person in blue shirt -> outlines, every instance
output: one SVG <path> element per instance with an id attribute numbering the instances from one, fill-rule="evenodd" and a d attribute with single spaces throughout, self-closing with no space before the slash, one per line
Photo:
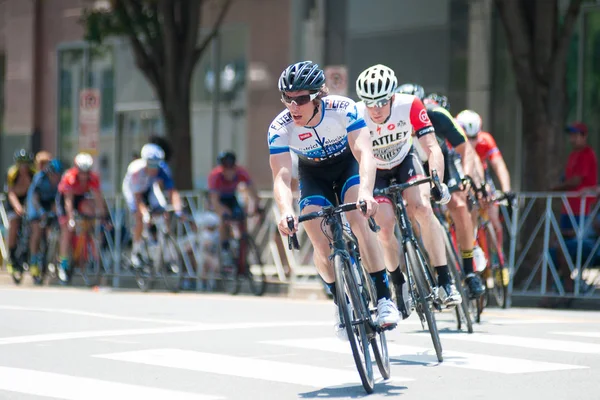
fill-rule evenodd
<path id="1" fill-rule="evenodd" d="M 51 159 L 43 170 L 36 173 L 28 190 L 26 203 L 27 211 L 27 217 L 31 224 L 30 251 L 30 261 L 29 270 L 31 275 L 37 283 L 41 275 L 39 265 L 42 256 L 39 252 L 40 241 L 42 232 L 40 224 L 41 220 L 50 212 L 55 212 L 55 199 L 57 194 L 59 181 L 62 175 L 63 169 L 62 163 L 56 159 Z"/>

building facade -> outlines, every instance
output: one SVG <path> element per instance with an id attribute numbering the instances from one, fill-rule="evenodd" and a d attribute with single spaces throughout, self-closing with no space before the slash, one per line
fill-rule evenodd
<path id="1" fill-rule="evenodd" d="M 448 95 L 453 114 L 470 107 L 482 115 L 485 129 L 493 133 L 506 160 L 516 189 L 520 186 L 523 156 L 520 108 L 503 30 L 491 0 L 235 0 L 220 35 L 196 66 L 192 87 L 193 182 L 196 188 L 205 187 L 207 174 L 214 162 L 214 150 L 234 149 L 239 155 L 240 162 L 248 166 L 259 187 L 269 189 L 271 184 L 266 137 L 267 126 L 283 107 L 276 91 L 276 81 L 283 68 L 292 61 L 310 59 L 324 66 L 344 66 L 347 71 L 346 87 L 349 96 L 354 97 L 354 80 L 363 69 L 375 63 L 382 63 L 394 68 L 400 81 L 421 83 L 429 93 L 436 91 Z M 0 97 L 2 128 L 0 139 L 0 166 L 4 171 L 12 161 L 12 153 L 17 148 L 47 149 L 69 161 L 79 148 L 83 121 L 81 95 L 87 89 L 96 89 L 98 140 L 96 156 L 105 192 L 117 192 L 127 164 L 150 134 L 166 134 L 155 92 L 136 67 L 127 41 L 124 37 L 108 41 L 102 46 L 91 46 L 83 40 L 83 28 L 80 22 L 82 8 L 90 0 L 7 0 L 0 3 Z M 600 151 L 600 115 L 596 111 L 600 102 L 600 4 L 595 1 L 586 1 L 569 51 L 569 120 L 582 120 L 589 125 L 591 143 Z M 219 103 L 214 102 L 214 70 L 220 71 L 222 96 Z M 209 7 L 203 14 L 203 27 L 211 26 L 217 11 Z"/>

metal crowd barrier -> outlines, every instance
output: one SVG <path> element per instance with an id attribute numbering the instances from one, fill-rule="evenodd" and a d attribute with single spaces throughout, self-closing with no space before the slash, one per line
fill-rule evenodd
<path id="1" fill-rule="evenodd" d="M 586 218 L 578 216 L 592 198 L 583 197 L 581 210 L 572 211 L 566 198 L 578 195 L 571 193 L 519 193 L 516 199 L 517 206 L 510 213 L 508 208 L 501 206 L 505 229 L 504 244 L 511 276 L 508 292 L 516 296 L 534 296 L 568 298 L 587 298 L 600 299 L 600 272 L 596 263 L 600 262 L 600 235 L 591 235 L 594 221 L 599 218 L 600 201 Z M 260 249 L 265 272 L 271 281 L 297 285 L 320 280 L 312 263 L 312 247 L 302 226 L 298 234 L 301 247 L 299 251 L 288 250 L 287 239 L 278 232 L 277 225 L 280 215 L 271 192 L 260 192 L 261 206 L 265 211 L 264 218 L 249 217 L 248 229 Z M 122 195 L 106 196 L 112 229 L 104 231 L 103 263 L 107 286 L 120 287 L 123 283 L 122 279 L 134 277 L 127 264 L 130 248 L 131 220 Z M 202 232 L 193 217 L 206 210 L 206 191 L 181 192 L 183 199 L 192 218 L 176 222 L 174 231 L 184 255 L 186 278 L 196 280 L 196 290 L 201 290 L 201 280 L 205 277 Z M 0 194 L 0 262 L 8 259 L 6 240 L 8 229 L 5 195 Z M 565 238 L 559 223 L 562 207 L 576 234 L 573 238 Z M 567 287 L 557 262 L 564 259 L 564 270 L 573 280 L 573 288 Z"/>
<path id="2" fill-rule="evenodd" d="M 599 272 L 600 254 L 600 236 L 594 230 L 594 222 L 599 218 L 600 202 L 596 202 L 594 192 L 584 198 L 578 193 L 520 193 L 517 197 L 519 204 L 511 224 L 510 263 L 512 267 L 510 289 L 511 295 L 550 297 L 559 298 L 600 299 L 600 276 Z M 561 229 L 560 222 L 560 215 L 565 215 L 572 226 L 574 237 L 567 238 Z M 569 196 L 582 198 L 580 210 L 572 210 L 568 201 Z M 588 216 L 583 216 L 586 206 L 590 201 L 594 206 Z M 572 278 L 573 288 L 565 286 Z M 524 235 L 530 230 L 529 237 Z M 562 259 L 562 271 L 559 265 Z M 527 231 L 524 227 L 532 228 Z"/>

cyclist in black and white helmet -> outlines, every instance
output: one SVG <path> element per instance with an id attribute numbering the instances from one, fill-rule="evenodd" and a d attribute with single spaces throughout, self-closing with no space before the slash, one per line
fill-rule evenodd
<path id="1" fill-rule="evenodd" d="M 395 179 L 397 183 L 404 183 L 426 177 L 423 166 L 414 150 L 412 132 L 425 151 L 431 170 L 435 169 L 442 180 L 444 175 L 444 159 L 426 110 L 420 99 L 415 95 L 397 93 L 397 79 L 393 70 L 385 65 L 378 64 L 368 68 L 361 73 L 356 82 L 356 93 L 362 101 L 357 104 L 359 112 L 363 117 L 370 131 L 373 150 L 378 169 L 375 187 L 381 189 L 389 186 L 391 180 Z M 419 185 L 406 190 L 403 194 L 409 212 L 419 223 L 424 244 L 437 273 L 440 294 L 445 305 L 450 307 L 460 303 L 462 299 L 452 281 L 446 258 L 442 228 L 434 214 L 430 203 L 431 191 L 429 185 Z M 399 267 L 400 259 L 400 249 L 395 233 L 395 207 L 389 198 L 383 196 L 376 198 L 380 205 L 376 219 L 381 228 L 379 236 L 383 246 L 386 265 L 391 274 L 397 296 L 398 306 L 404 319 L 410 315 L 411 307 L 406 280 Z M 442 193 L 434 192 L 434 196 L 439 202 L 446 203 L 451 199 L 447 186 L 442 183 Z"/>
<path id="2" fill-rule="evenodd" d="M 355 102 L 347 97 L 328 94 L 323 71 L 318 65 L 310 61 L 303 61 L 288 66 L 279 77 L 279 89 L 282 101 L 286 107 L 271 123 L 268 134 L 271 167 L 274 180 L 274 194 L 282 216 L 278 226 L 283 234 L 290 235 L 296 231 L 288 228 L 287 217 L 293 217 L 296 222 L 291 186 L 292 172 L 292 151 L 298 155 L 298 170 L 300 185 L 300 208 L 302 213 L 317 211 L 326 206 L 361 201 L 367 202 L 367 216 L 374 215 L 378 207 L 373 195 L 376 167 L 365 122 L 358 112 Z M 357 211 L 350 211 L 346 216 L 358 240 L 362 255 L 376 286 L 378 305 L 378 324 L 384 328 L 394 328 L 399 320 L 399 313 L 391 298 L 383 256 L 376 234 L 369 230 L 366 219 Z M 329 241 L 321 229 L 321 221 L 315 220 L 303 224 L 314 247 L 313 259 L 319 273 L 336 298 L 335 275 L 329 259 L 330 253 Z M 335 307 L 335 330 L 339 338 L 347 339 L 339 318 L 338 308 Z"/>

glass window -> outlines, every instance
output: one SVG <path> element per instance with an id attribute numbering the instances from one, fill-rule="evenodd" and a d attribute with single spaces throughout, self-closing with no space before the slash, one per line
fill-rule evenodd
<path id="1" fill-rule="evenodd" d="M 59 51 L 59 105 L 58 109 L 59 117 L 59 140 L 58 153 L 61 158 L 66 159 L 70 159 L 76 150 L 77 146 L 79 92 L 83 88 L 84 78 L 84 51 L 81 47 L 80 49 L 67 49 Z"/>

